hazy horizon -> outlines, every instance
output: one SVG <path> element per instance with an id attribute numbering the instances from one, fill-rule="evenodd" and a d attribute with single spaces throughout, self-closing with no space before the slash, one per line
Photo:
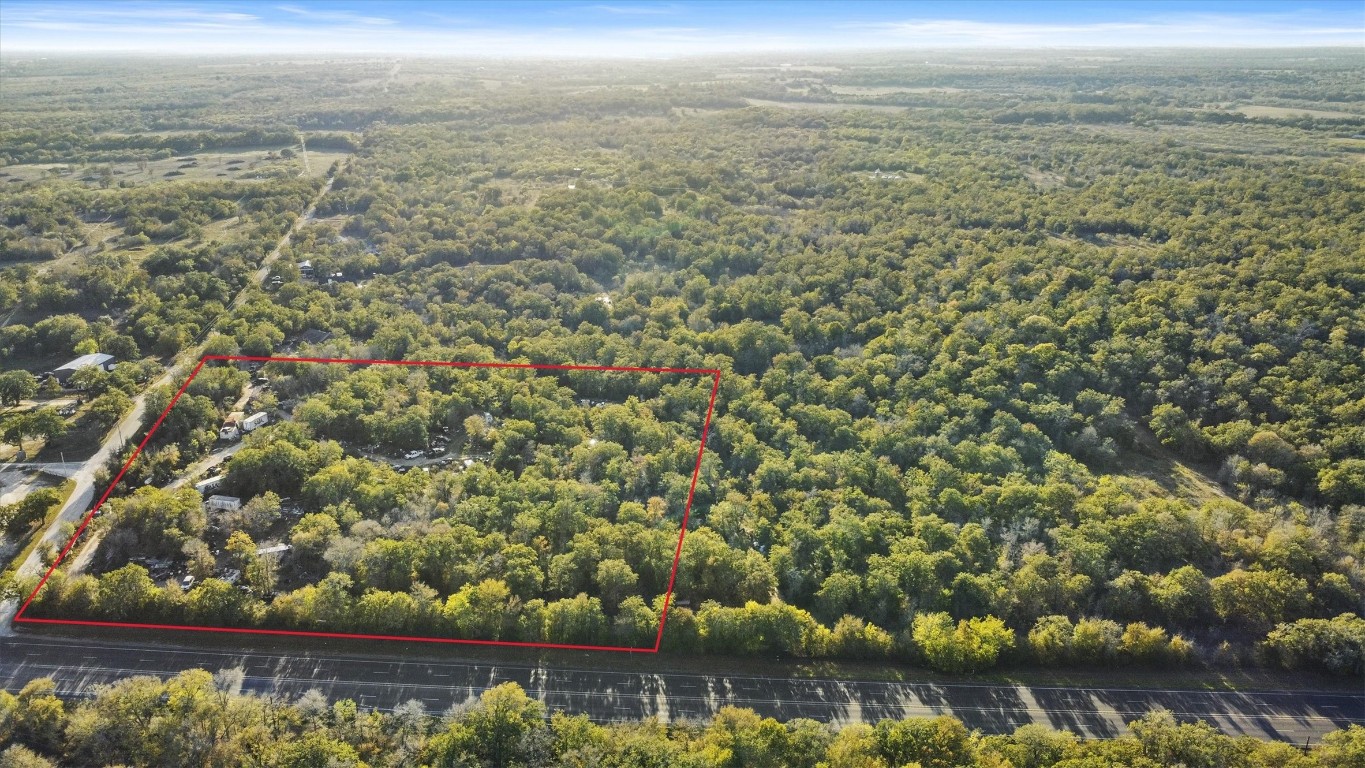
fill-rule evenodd
<path id="1" fill-rule="evenodd" d="M 291 2 L 36 2 L 17 0 L 0 5 L 0 49 L 6 54 L 301 55 L 397 55 L 511 59 L 616 58 L 650 59 L 769 53 L 905 52 L 958 49 L 1283 48 L 1314 47 L 1365 48 L 1365 6 L 1357 2 L 1278 0 L 1263 2 L 983 2 L 937 3 L 908 2 L 790 3 L 748 2 L 477 2 L 458 3 L 309 1 Z"/>

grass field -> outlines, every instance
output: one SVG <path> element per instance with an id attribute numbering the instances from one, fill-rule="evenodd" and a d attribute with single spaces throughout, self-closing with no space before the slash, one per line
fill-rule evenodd
<path id="1" fill-rule="evenodd" d="M 1260 105 L 1246 105 L 1236 108 L 1237 112 L 1250 117 L 1281 118 L 1296 118 L 1306 116 L 1316 118 L 1356 118 L 1365 117 L 1363 114 L 1337 111 L 1297 108 L 1291 108 Z"/>
<path id="2" fill-rule="evenodd" d="M 333 162 L 346 158 L 348 153 L 331 151 L 310 151 L 307 170 L 295 144 L 293 157 L 282 157 L 279 152 L 287 147 L 259 148 L 229 148 L 146 161 L 145 167 L 137 162 L 96 163 L 87 165 L 54 163 L 10 165 L 0 169 L 0 183 L 13 185 L 49 178 L 77 181 L 96 188 L 104 186 L 106 178 L 110 186 L 128 183 L 139 185 L 165 181 L 257 180 L 280 175 L 323 177 Z"/>

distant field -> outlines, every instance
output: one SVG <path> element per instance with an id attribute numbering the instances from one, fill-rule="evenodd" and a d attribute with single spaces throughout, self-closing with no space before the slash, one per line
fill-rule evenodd
<path id="1" fill-rule="evenodd" d="M 897 106 L 849 103 L 791 101 L 781 101 L 749 98 L 745 100 L 750 106 L 769 107 L 796 110 L 827 111 L 865 110 L 885 112 L 903 112 L 908 108 Z"/>
<path id="2" fill-rule="evenodd" d="M 950 87 L 900 87 L 835 85 L 828 88 L 831 92 L 842 95 L 861 95 L 876 96 L 897 94 L 960 93 L 965 89 Z"/>
<path id="3" fill-rule="evenodd" d="M 0 181 L 11 184 L 36 181 L 46 178 L 80 181 L 96 188 L 104 183 L 103 169 L 109 169 L 108 183 L 115 186 L 124 181 L 142 184 L 166 181 L 257 180 L 282 174 L 289 177 L 304 175 L 314 177 L 323 177 L 333 162 L 347 157 L 347 153 L 309 151 L 308 173 L 299 154 L 289 159 L 278 154 L 283 147 L 271 148 L 232 148 L 216 151 L 183 154 L 170 158 L 146 161 L 145 169 L 137 162 L 96 163 L 87 165 L 55 163 L 9 165 L 0 169 Z"/>
<path id="4" fill-rule="evenodd" d="M 1365 115 L 1347 112 L 1298 108 L 1292 108 L 1258 105 L 1244 105 L 1234 110 L 1249 117 L 1286 118 L 1302 117 L 1306 115 L 1315 118 L 1356 118 L 1365 117 Z"/>

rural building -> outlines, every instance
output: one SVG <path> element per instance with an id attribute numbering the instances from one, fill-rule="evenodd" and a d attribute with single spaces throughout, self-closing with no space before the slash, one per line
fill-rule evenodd
<path id="1" fill-rule="evenodd" d="M 242 504 L 242 500 L 238 497 L 219 495 L 212 495 L 205 502 L 205 506 L 208 510 L 221 511 L 235 511 L 241 508 Z"/>
<path id="2" fill-rule="evenodd" d="M 241 425 L 245 418 L 244 412 L 234 411 L 228 415 L 219 431 L 219 440 L 238 440 L 241 436 Z"/>
<path id="3" fill-rule="evenodd" d="M 311 260 L 304 260 L 297 263 L 298 268 L 301 276 L 306 279 L 312 279 L 315 273 Z"/>
<path id="4" fill-rule="evenodd" d="M 225 477 L 219 474 L 218 476 L 210 477 L 195 483 L 193 487 L 202 495 L 214 493 L 220 488 Z"/>
<path id="5" fill-rule="evenodd" d="M 257 555 L 280 554 L 290 551 L 293 548 L 287 544 L 273 544 L 275 545 L 263 546 L 257 549 Z"/>
<path id="6" fill-rule="evenodd" d="M 50 372 L 64 385 L 75 372 L 84 368 L 96 366 L 105 371 L 112 371 L 115 366 L 113 355 L 101 353 L 90 353 L 77 358 Z"/>
<path id="7" fill-rule="evenodd" d="M 303 332 L 300 337 L 300 341 L 304 343 L 315 344 L 319 344 L 328 341 L 332 337 L 331 333 L 316 329 L 308 329 Z"/>

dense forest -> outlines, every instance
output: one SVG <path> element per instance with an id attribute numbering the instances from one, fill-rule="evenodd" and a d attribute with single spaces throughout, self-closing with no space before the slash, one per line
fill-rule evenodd
<path id="1" fill-rule="evenodd" d="M 168 361 L 176 352 L 708 368 L 723 372 L 662 647 L 671 651 L 895 658 L 963 672 L 1014 659 L 1051 665 L 1255 661 L 1362 675 L 1365 664 L 1365 298 L 1360 105 L 1365 98 L 1348 56 L 1328 52 L 1305 60 L 1250 53 L 1245 61 L 1127 59 L 1087 68 L 1035 61 L 998 69 L 974 61 L 774 67 L 686 63 L 638 68 L 478 71 L 451 62 L 407 61 L 388 91 L 358 95 L 337 85 L 350 69 L 306 69 L 318 87 L 289 114 L 261 112 L 264 98 L 300 83 L 257 73 L 239 83 L 262 99 L 148 115 L 142 89 L 86 112 L 36 104 L 40 82 L 78 63 L 6 62 L 22 106 L 0 143 L 14 175 L 61 133 L 65 163 L 134 162 L 154 146 L 105 136 L 157 130 L 165 149 L 198 151 L 291 124 L 353 154 L 260 286 L 249 274 L 317 189 L 319 177 L 103 183 L 54 174 L 6 185 L 2 304 L 34 320 L 0 329 L 12 361 L 95 348 Z M 588 393 L 547 377 L 413 375 L 402 369 L 321 375 L 276 362 L 262 368 L 275 390 L 261 406 L 289 420 L 253 435 L 226 465 L 228 487 L 257 506 L 233 519 L 209 519 L 191 490 L 163 487 L 212 447 L 213 433 L 242 384 L 227 367 L 205 368 L 100 521 L 104 558 L 93 573 L 56 576 L 34 605 L 37 615 L 156 616 L 195 623 L 428 632 L 463 637 L 645 644 L 657 618 L 708 388 L 644 378 Z M 443 429 L 487 461 L 404 475 L 352 447 L 422 448 Z M 134 553 L 170 556 L 206 577 L 187 591 L 126 562 Z M 285 560 L 259 563 L 255 537 L 268 533 L 294 546 Z M 98 220 L 119 225 L 100 253 L 73 259 Z M 219 541 L 245 575 L 236 587 L 211 576 Z M 230 242 L 217 241 L 211 223 L 235 216 L 251 223 Z M 1246 105 L 1275 107 L 1286 115 L 1248 116 Z M 285 522 L 284 497 L 303 513 Z M 84 285 L 108 292 L 95 307 Z"/>
<path id="2" fill-rule="evenodd" d="M 56 697 L 51 680 L 35 680 L 16 695 L 0 690 L 0 744 L 11 743 L 0 755 L 3 768 L 110 765 L 299 768 L 422 765 L 436 767 L 479 766 L 571 767 L 790 768 L 1048 768 L 1204 766 L 1238 768 L 1352 768 L 1365 759 L 1365 728 L 1355 726 L 1329 734 L 1308 751 L 1289 744 L 1221 735 L 1205 723 L 1178 723 L 1167 711 L 1155 712 L 1129 724 L 1133 735 L 1107 740 L 1081 741 L 1071 734 L 1028 724 L 1007 735 L 983 736 L 949 716 L 882 721 L 876 724 L 837 727 L 803 718 L 783 723 L 740 708 L 722 708 L 710 722 L 597 724 L 582 715 L 551 713 L 514 683 L 503 683 L 437 717 L 413 700 L 388 713 L 361 710 L 349 699 L 330 704 L 316 689 L 287 702 L 237 694 L 241 670 L 216 673 L 190 669 L 166 681 L 136 676 L 96 690 L 91 698 L 71 705 Z"/>

